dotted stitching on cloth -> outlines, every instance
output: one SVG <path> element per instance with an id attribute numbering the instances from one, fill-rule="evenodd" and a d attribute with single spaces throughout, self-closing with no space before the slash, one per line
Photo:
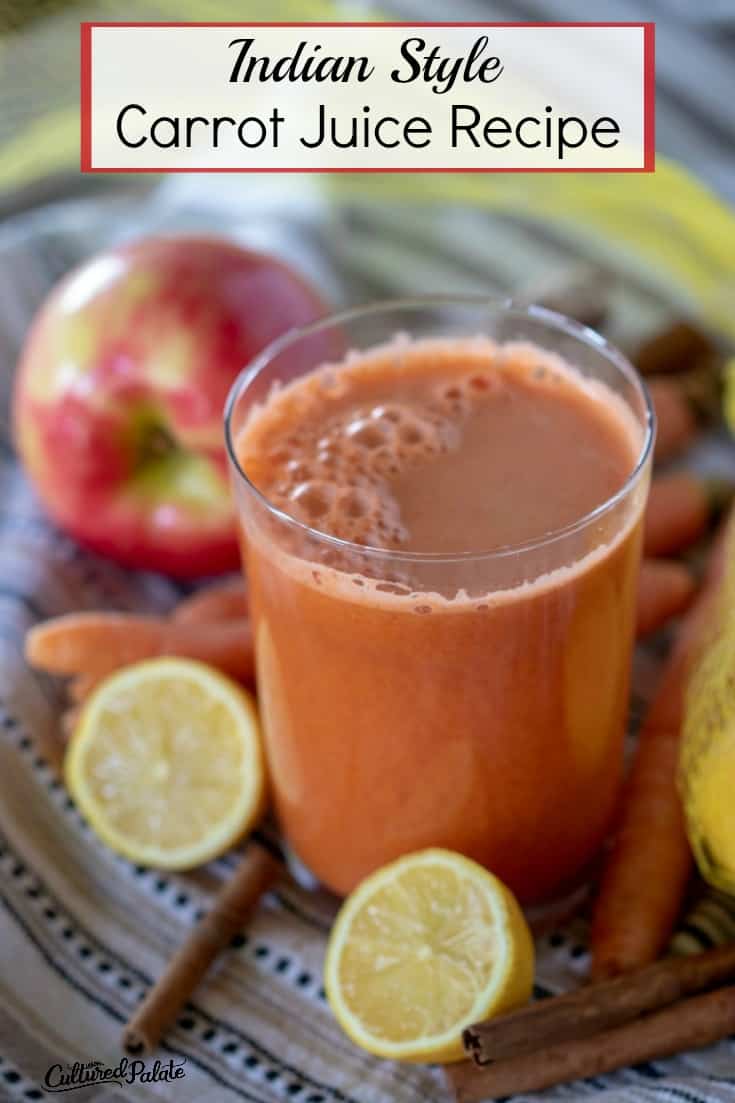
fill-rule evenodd
<path id="1" fill-rule="evenodd" d="M 0 1054 L 0 1083 L 10 1085 L 14 1097 L 19 1099 L 42 1100 L 45 1094 L 37 1087 L 33 1081 L 25 1077 L 4 1057 Z"/>
<path id="2" fill-rule="evenodd" d="M 41 885 L 26 869 L 22 862 L 16 861 L 0 843 L 0 869 L 22 881 L 25 895 L 35 902 L 37 912 L 69 944 L 69 948 L 98 972 L 107 984 L 129 992 L 132 998 L 140 1002 L 145 996 L 146 988 L 116 967 L 99 952 L 87 944 L 75 929 L 73 922 L 44 891 Z M 212 1043 L 218 1044 L 219 1051 L 226 1057 L 241 1061 L 243 1067 L 270 1084 L 293 1076 L 293 1072 L 274 1067 L 248 1051 L 246 1044 L 211 1026 L 204 1015 L 190 1008 L 189 1013 L 181 1016 L 177 1022 L 179 1028 L 188 1032 L 196 1031 L 200 1039 L 212 1048 Z M 70 799 L 65 796 L 57 779 L 44 759 L 34 753 L 33 740 L 21 731 L 21 724 L 7 712 L 5 704 L 0 700 L 0 722 L 5 730 L 18 733 L 17 744 L 37 773 L 41 774 L 51 793 L 58 798 L 55 802 L 74 818 L 85 831 L 90 830 Z M 246 934 L 237 934 L 232 941 L 236 949 L 248 949 L 248 956 L 255 960 L 268 962 L 268 970 L 290 981 L 303 992 L 316 989 L 315 977 L 286 955 L 278 956 L 274 949 L 261 942 L 252 947 Z M 171 893 L 173 905 L 181 910 L 191 905 L 189 896 L 158 873 L 142 867 L 136 867 L 120 859 L 127 868 L 132 869 L 136 878 L 150 880 L 157 894 Z M 289 1097 L 297 1097 L 309 1087 L 295 1079 L 290 1079 L 282 1086 Z M 329 1096 L 313 1092 L 304 1097 L 304 1103 L 321 1103 Z M 323 988 L 319 987 L 314 994 L 322 1001 L 327 998 Z M 191 915 L 203 914 L 200 908 Z M 41 1094 L 27 1098 L 44 1098 Z"/>

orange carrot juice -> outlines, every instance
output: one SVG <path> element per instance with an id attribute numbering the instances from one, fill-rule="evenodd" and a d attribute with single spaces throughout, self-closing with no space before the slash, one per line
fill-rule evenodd
<path id="1" fill-rule="evenodd" d="M 326 885 L 344 894 L 374 868 L 403 853 L 432 844 L 457 849 L 487 865 L 526 901 L 540 901 L 571 885 L 601 845 L 619 793 L 642 513 L 646 491 L 649 430 L 643 391 L 622 359 L 585 345 L 586 371 L 541 345 L 538 336 L 563 324 L 536 317 L 530 340 L 424 335 L 419 328 L 292 377 L 286 369 L 268 379 L 269 362 L 245 379 L 232 401 L 230 432 L 254 620 L 259 691 L 277 814 L 295 852 Z M 602 356 L 607 371 L 594 373 L 588 364 Z M 625 387 L 613 385 L 614 369 L 621 371 Z"/>

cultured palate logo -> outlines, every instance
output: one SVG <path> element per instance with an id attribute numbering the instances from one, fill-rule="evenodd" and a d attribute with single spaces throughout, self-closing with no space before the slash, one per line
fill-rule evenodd
<path id="1" fill-rule="evenodd" d="M 57 1063 L 50 1066 L 44 1077 L 43 1085 L 46 1092 L 63 1092 L 77 1090 L 91 1085 L 114 1084 L 120 1086 L 171 1082 L 183 1078 L 186 1074 L 185 1069 L 186 1059 L 163 1062 L 157 1058 L 151 1065 L 140 1059 L 130 1059 L 124 1056 L 116 1066 L 108 1066 L 98 1060 L 86 1062 L 75 1062 L 69 1066 Z"/>

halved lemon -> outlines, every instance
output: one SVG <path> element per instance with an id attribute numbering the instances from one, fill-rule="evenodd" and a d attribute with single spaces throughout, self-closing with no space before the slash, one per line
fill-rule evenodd
<path id="1" fill-rule="evenodd" d="M 338 915 L 330 937 L 325 964 L 325 987 L 332 1010 L 347 1035 L 365 1050 L 385 1058 L 408 1061 L 449 1062 L 464 1057 L 461 1038 L 464 1027 L 525 1003 L 531 994 L 534 970 L 534 945 L 523 914 L 511 891 L 482 866 L 450 850 L 430 849 L 405 856 L 373 873 L 348 897 Z"/>
<path id="2" fill-rule="evenodd" d="M 202 663 L 176 658 L 161 658 L 134 664 L 107 678 L 94 692 L 85 705 L 65 757 L 65 777 L 71 795 L 94 831 L 113 849 L 138 864 L 173 870 L 193 868 L 223 853 L 253 826 L 264 809 L 266 784 L 258 718 L 253 698 L 232 681 Z"/>

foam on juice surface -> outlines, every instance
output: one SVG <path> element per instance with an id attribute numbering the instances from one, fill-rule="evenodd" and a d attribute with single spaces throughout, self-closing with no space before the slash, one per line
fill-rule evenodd
<path id="1" fill-rule="evenodd" d="M 558 358 L 528 344 L 497 345 L 488 339 L 407 341 L 397 338 L 394 342 L 322 368 L 273 393 L 249 418 L 238 442 L 238 457 L 249 478 L 273 505 L 309 527 L 351 543 L 377 548 L 425 552 L 483 551 L 540 536 L 584 515 L 622 486 L 634 465 L 641 433 L 626 405 L 602 384 L 588 381 Z M 570 450 L 586 470 L 567 470 L 563 449 Z"/>
<path id="2" fill-rule="evenodd" d="M 391 491 L 391 480 L 410 467 L 457 447 L 460 429 L 440 394 L 434 400 L 421 405 L 404 403 L 399 400 L 362 404 L 333 413 L 323 425 L 308 426 L 302 431 L 298 444 L 288 446 L 285 452 L 289 458 L 279 464 L 267 492 L 273 502 L 290 515 L 310 526 L 353 543 L 384 548 L 406 545 L 410 535 L 401 521 L 400 506 Z"/>

